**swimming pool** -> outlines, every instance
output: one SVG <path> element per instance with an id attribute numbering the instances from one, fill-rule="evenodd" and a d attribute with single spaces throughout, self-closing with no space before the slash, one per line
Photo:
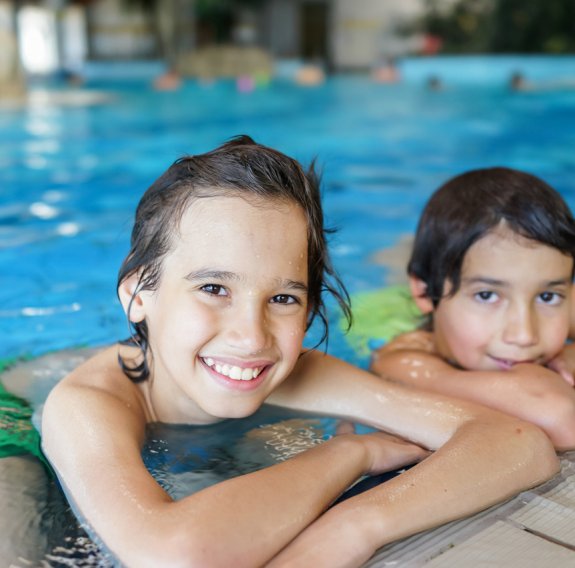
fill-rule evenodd
<path id="1" fill-rule="evenodd" d="M 102 345 L 126 336 L 128 330 L 115 293 L 115 274 L 127 249 L 134 207 L 145 188 L 179 155 L 209 150 L 231 136 L 244 132 L 307 163 L 316 156 L 324 172 L 324 201 L 328 223 L 340 229 L 330 242 L 335 262 L 352 294 L 377 288 L 391 282 L 398 267 L 389 261 L 375 262 L 378 251 L 394 249 L 415 229 L 418 215 L 430 193 L 447 178 L 467 169 L 497 164 L 529 170 L 555 186 L 574 207 L 575 90 L 509 93 L 504 83 L 447 82 L 444 91 L 427 92 L 422 81 L 414 79 L 398 85 L 375 84 L 360 76 L 334 77 L 318 88 L 300 88 L 288 82 L 277 82 L 249 93 L 239 93 L 231 81 L 207 86 L 189 82 L 177 93 L 152 92 L 149 77 L 112 78 L 101 76 L 91 78 L 81 93 L 58 89 L 47 95 L 38 90 L 27 108 L 0 109 L 0 324 L 0 359 L 41 354 L 69 347 Z M 54 562 L 85 559 L 86 565 L 104 565 L 108 562 L 78 528 L 53 484 L 42 485 L 44 535 L 49 535 L 48 543 L 68 543 Z M 169 461 L 166 448 L 179 443 L 183 431 L 169 428 L 153 436 L 145 455 L 167 486 L 174 478 L 162 478 L 164 470 L 182 472 L 185 483 L 195 482 L 194 464 Z M 240 454 L 212 460 L 211 480 L 265 464 L 268 454 L 245 464 L 245 454 L 253 456 L 260 441 L 247 437 L 237 449 Z M 354 352 L 334 324 L 328 351 L 363 365 L 365 358 Z M 290 424 L 312 444 L 329 434 L 328 425 Z M 291 448 L 282 437 L 291 433 L 272 427 L 267 434 L 273 448 Z M 258 420 L 289 420 L 293 417 L 263 415 L 246 422 L 243 432 L 251 432 Z M 217 470 L 232 460 L 237 470 Z M 333 309 L 332 320 L 337 324 L 338 314 Z M 224 424 L 218 436 L 227 436 Z"/>
<path id="2" fill-rule="evenodd" d="M 106 344 L 126 335 L 126 325 L 115 295 L 115 274 L 127 247 L 133 210 L 143 190 L 179 155 L 209 150 L 234 134 L 246 133 L 307 163 L 316 156 L 323 170 L 325 204 L 328 223 L 340 229 L 331 241 L 335 262 L 352 292 L 380 287 L 387 282 L 389 268 L 369 261 L 378 249 L 393 247 L 403 235 L 413 232 L 421 208 L 432 190 L 450 176 L 473 167 L 499 164 L 529 170 L 555 186 L 573 207 L 575 203 L 575 90 L 510 93 L 503 84 L 448 83 L 443 91 L 429 93 L 418 80 L 396 85 L 375 84 L 363 77 L 335 77 L 319 88 L 303 88 L 282 81 L 248 93 L 238 93 L 232 81 L 205 86 L 189 82 L 177 93 L 154 93 L 147 78 L 122 79 L 97 77 L 89 81 L 85 89 L 110 96 L 91 105 L 55 97 L 52 104 L 37 103 L 22 109 L 0 109 L 0 324 L 1 333 L 0 358 L 39 354 L 69 346 Z M 347 346 L 336 336 L 328 349 L 340 354 Z"/>

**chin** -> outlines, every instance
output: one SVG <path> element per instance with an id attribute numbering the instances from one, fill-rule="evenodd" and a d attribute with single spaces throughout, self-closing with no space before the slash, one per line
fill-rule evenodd
<path id="1" fill-rule="evenodd" d="M 236 408 L 232 408 L 227 412 L 224 413 L 220 412 L 213 414 L 221 419 L 232 419 L 245 418 L 251 416 L 261 408 L 261 404 L 257 405 L 251 405 L 247 407 Z"/>

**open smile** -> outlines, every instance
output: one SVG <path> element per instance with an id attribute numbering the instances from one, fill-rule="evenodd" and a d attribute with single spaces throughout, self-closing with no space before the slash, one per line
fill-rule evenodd
<path id="1" fill-rule="evenodd" d="M 236 381 L 250 381 L 258 377 L 266 366 L 267 365 L 243 367 L 217 361 L 210 357 L 201 358 L 205 365 L 214 370 L 219 374 Z"/>

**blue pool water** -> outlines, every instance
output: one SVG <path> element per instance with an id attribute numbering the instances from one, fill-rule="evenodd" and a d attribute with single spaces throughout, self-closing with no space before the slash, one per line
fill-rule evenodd
<path id="1" fill-rule="evenodd" d="M 86 91 L 106 94 L 111 100 L 91 105 L 72 104 L 58 96 L 52 103 L 36 104 L 20 109 L 0 109 L 0 358 L 36 354 L 76 345 L 101 345 L 125 336 L 127 327 L 115 296 L 115 273 L 126 251 L 133 210 L 143 190 L 179 155 L 207 151 L 231 136 L 244 132 L 307 163 L 316 156 L 324 172 L 325 207 L 329 224 L 340 229 L 331 242 L 335 262 L 352 292 L 379 287 L 386 283 L 387 268 L 370 262 L 371 255 L 380 248 L 392 247 L 402 235 L 413 232 L 419 212 L 430 193 L 447 178 L 469 168 L 499 164 L 529 170 L 558 188 L 573 207 L 575 203 L 575 90 L 510 93 L 504 83 L 481 84 L 448 82 L 444 91 L 430 92 L 418 80 L 396 85 L 375 84 L 363 77 L 334 77 L 318 88 L 302 88 L 285 81 L 248 93 L 238 93 L 232 81 L 206 86 L 191 82 L 177 93 L 154 93 L 148 78 L 110 79 L 100 76 L 87 81 Z M 350 356 L 342 339 L 335 337 L 329 350 Z"/>

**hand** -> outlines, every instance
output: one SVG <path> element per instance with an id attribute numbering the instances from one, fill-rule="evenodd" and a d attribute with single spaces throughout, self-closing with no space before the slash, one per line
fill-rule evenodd
<path id="1" fill-rule="evenodd" d="M 391 471 L 421 461 L 430 455 L 431 452 L 414 444 L 392 435 L 380 432 L 355 436 L 362 444 L 364 444 L 368 452 L 369 459 L 368 468 L 365 472 L 366 475 L 376 475 L 387 471 Z"/>
<path id="2" fill-rule="evenodd" d="M 547 367 L 557 373 L 571 386 L 575 386 L 575 379 L 574 375 L 575 371 L 575 344 L 571 344 L 564 347 L 564 348 L 555 358 L 548 362 Z"/>

